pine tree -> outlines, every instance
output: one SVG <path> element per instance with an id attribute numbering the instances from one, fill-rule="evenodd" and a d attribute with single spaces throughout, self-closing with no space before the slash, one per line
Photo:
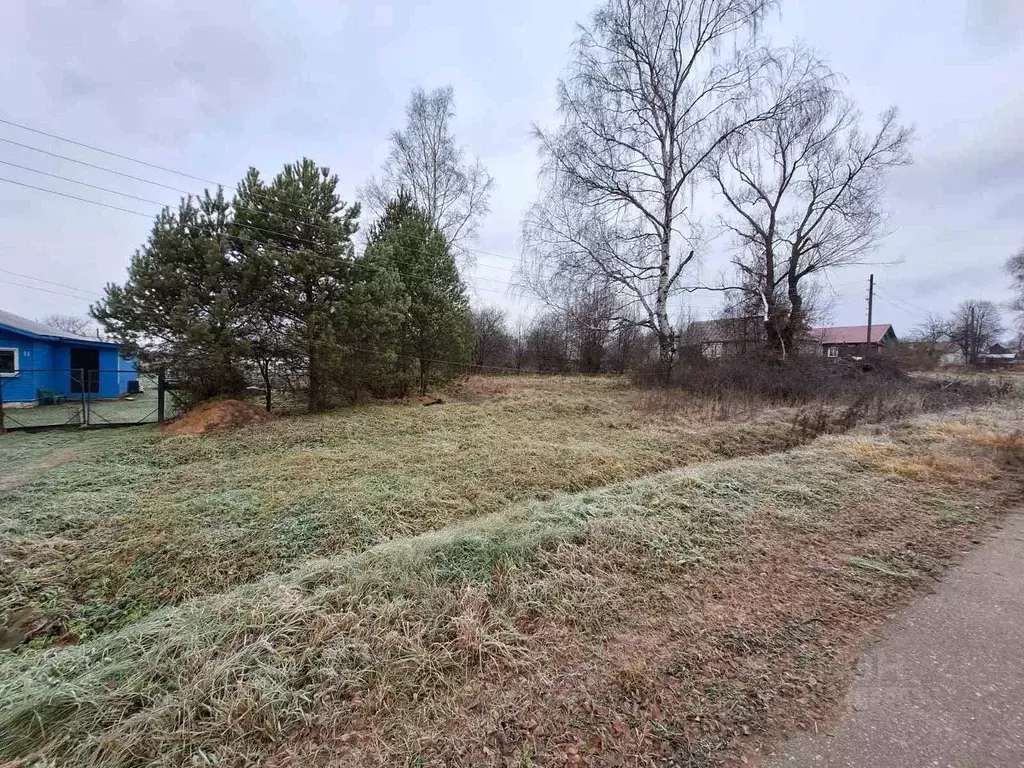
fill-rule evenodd
<path id="1" fill-rule="evenodd" d="M 370 231 L 367 247 L 367 257 L 380 264 L 392 265 L 408 298 L 408 308 L 400 329 L 397 355 L 401 380 L 408 384 L 415 380 L 421 395 L 431 386 L 462 371 L 471 358 L 475 342 L 469 315 L 469 302 L 449 245 L 444 236 L 425 213 L 415 205 L 407 192 L 400 191 L 398 197 L 388 204 L 383 214 Z"/>
<path id="2" fill-rule="evenodd" d="M 409 322 L 412 297 L 387 249 L 372 250 L 357 258 L 352 243 L 360 207 L 343 203 L 336 193 L 338 179 L 327 170 L 306 159 L 287 166 L 267 184 L 253 168 L 240 183 L 232 205 L 220 193 L 183 201 L 178 211 L 162 211 L 145 246 L 135 254 L 125 286 L 108 285 L 106 298 L 91 311 L 115 339 L 171 366 L 193 399 L 241 394 L 257 369 L 264 380 L 268 410 L 276 378 L 306 389 L 308 409 L 317 411 L 336 401 L 351 401 L 367 390 L 394 390 L 403 330 Z"/>
<path id="3" fill-rule="evenodd" d="M 246 285 L 251 307 L 266 321 L 266 348 L 272 348 L 294 369 L 302 368 L 307 380 L 308 410 L 315 411 L 328 406 L 332 393 L 343 386 L 331 372 L 343 357 L 344 305 L 350 294 L 354 256 L 351 238 L 358 228 L 359 204 L 347 205 L 337 195 L 338 177 L 307 158 L 288 165 L 269 183 L 264 183 L 256 169 L 250 169 L 240 185 L 234 202 L 235 213 L 234 232 L 245 262 Z"/>
<path id="4" fill-rule="evenodd" d="M 91 308 L 91 313 L 109 335 L 131 352 L 143 352 L 149 359 L 169 365 L 193 399 L 240 392 L 245 388 L 244 361 L 249 352 L 247 344 L 249 317 L 239 306 L 238 295 L 240 262 L 229 233 L 230 207 L 219 189 L 216 194 L 182 200 L 177 210 L 166 208 L 158 215 L 146 244 L 131 259 L 128 278 L 123 286 L 107 284 L 104 299 Z"/>

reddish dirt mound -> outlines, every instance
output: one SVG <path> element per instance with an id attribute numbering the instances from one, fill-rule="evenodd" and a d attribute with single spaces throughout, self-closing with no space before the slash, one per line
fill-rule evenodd
<path id="1" fill-rule="evenodd" d="M 267 411 L 251 403 L 235 399 L 204 401 L 182 416 L 164 425 L 163 432 L 173 435 L 196 435 L 215 429 L 233 427 L 265 422 L 274 417 Z"/>

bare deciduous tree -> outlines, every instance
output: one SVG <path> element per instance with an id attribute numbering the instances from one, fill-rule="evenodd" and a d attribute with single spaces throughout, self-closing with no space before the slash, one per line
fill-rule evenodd
<path id="1" fill-rule="evenodd" d="M 404 130 L 392 132 L 390 139 L 391 151 L 379 178 L 371 177 L 360 193 L 366 205 L 379 216 L 401 188 L 405 189 L 419 208 L 426 212 L 454 250 L 464 252 L 465 243 L 474 238 L 480 221 L 489 210 L 489 199 L 493 186 L 493 180 L 479 160 L 468 162 L 464 148 L 457 146 L 451 125 L 455 115 L 454 91 L 450 86 L 426 92 L 422 89 L 414 89 L 406 110 L 407 120 Z"/>
<path id="2" fill-rule="evenodd" d="M 510 366 L 512 361 L 513 341 L 508 329 L 506 315 L 504 311 L 496 307 L 483 307 L 470 309 L 470 319 L 477 338 L 474 360 L 475 365 L 482 368 L 503 367 Z"/>
<path id="3" fill-rule="evenodd" d="M 554 311 L 562 318 L 566 328 L 568 358 L 575 369 L 583 373 L 597 373 L 604 370 L 612 337 L 618 325 L 615 319 L 620 314 L 618 297 L 606 285 L 583 289 L 569 297 L 564 308 Z"/>
<path id="4" fill-rule="evenodd" d="M 680 290 L 680 277 L 694 256 L 700 232 L 687 217 L 687 195 L 707 160 L 722 142 L 764 116 L 745 111 L 763 60 L 752 44 L 758 22 L 775 0 L 607 0 L 575 42 L 568 75 L 558 86 L 561 127 L 551 133 L 536 129 L 543 157 L 543 193 L 524 221 L 524 242 L 528 256 L 527 283 L 546 301 L 589 284 L 611 284 L 621 296 L 619 323 L 640 323 L 657 337 L 661 366 L 668 376 L 676 353 L 676 334 L 670 318 L 670 301 Z"/>
<path id="5" fill-rule="evenodd" d="M 963 355 L 966 362 L 970 364 L 976 363 L 980 354 L 984 353 L 990 345 L 994 344 L 1005 329 L 1002 325 L 998 308 L 993 302 L 985 300 L 969 300 L 960 304 L 948 322 L 948 334 L 951 341 L 957 345 Z"/>
<path id="6" fill-rule="evenodd" d="M 547 312 L 534 319 L 530 325 L 525 338 L 526 355 L 537 369 L 542 371 L 563 372 L 569 370 L 569 344 L 565 316 L 555 312 Z"/>
<path id="7" fill-rule="evenodd" d="M 1019 326 L 1024 334 L 1024 246 L 1007 261 L 1006 268 L 1012 280 L 1013 297 L 1010 303 L 1010 307 L 1017 315 Z"/>
<path id="8" fill-rule="evenodd" d="M 950 333 L 949 321 L 945 318 L 933 313 L 929 313 L 919 325 L 914 330 L 912 334 L 912 339 L 916 341 L 932 345 L 936 345 L 949 339 Z"/>
<path id="9" fill-rule="evenodd" d="M 62 314 L 51 314 L 41 320 L 43 324 L 74 335 L 92 338 L 99 338 L 99 331 L 96 325 L 90 318 L 81 316 Z"/>
<path id="10" fill-rule="evenodd" d="M 720 145 L 711 173 L 732 214 L 725 219 L 743 249 L 736 263 L 744 280 L 755 286 L 766 304 L 769 340 L 786 351 L 807 323 L 803 281 L 837 267 L 858 263 L 886 234 L 882 198 L 887 170 L 910 162 L 907 150 L 912 130 L 899 124 L 895 107 L 883 112 L 877 131 L 868 135 L 861 130 L 861 115 L 852 102 L 837 88 L 837 77 L 810 53 L 799 50 L 774 52 L 765 68 L 765 86 L 759 97 L 766 107 L 775 107 L 747 131 L 734 133 Z"/>

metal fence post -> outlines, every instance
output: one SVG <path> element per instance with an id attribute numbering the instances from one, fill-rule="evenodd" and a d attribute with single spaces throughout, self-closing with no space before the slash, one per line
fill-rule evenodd
<path id="1" fill-rule="evenodd" d="M 4 378 L 0 377 L 0 433 L 3 433 L 5 431 L 4 420 L 4 414 L 3 391 L 3 379 Z"/>
<path id="2" fill-rule="evenodd" d="M 166 379 L 164 367 L 160 367 L 158 371 L 158 396 L 157 409 L 158 423 L 163 423 L 165 419 L 165 389 Z"/>
<path id="3" fill-rule="evenodd" d="M 81 413 L 81 427 L 85 427 L 89 425 L 89 416 L 87 390 L 88 389 L 85 378 L 85 369 L 79 369 L 79 379 L 80 383 L 82 408 Z"/>

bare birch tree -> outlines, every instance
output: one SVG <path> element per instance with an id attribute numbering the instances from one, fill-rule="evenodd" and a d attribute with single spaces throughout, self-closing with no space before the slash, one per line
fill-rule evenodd
<path id="1" fill-rule="evenodd" d="M 454 91 L 450 86 L 426 92 L 422 89 L 414 89 L 406 110 L 407 120 L 404 130 L 392 132 L 390 139 L 391 150 L 379 177 L 371 177 L 359 193 L 367 205 L 378 217 L 402 188 L 412 196 L 414 203 L 427 214 L 455 251 L 464 251 L 466 243 L 475 237 L 480 221 L 489 212 L 489 199 L 493 186 L 493 180 L 479 160 L 469 161 L 464 148 L 457 145 L 451 125 L 455 115 Z"/>
<path id="2" fill-rule="evenodd" d="M 765 70 L 765 86 L 758 98 L 773 109 L 766 118 L 721 145 L 711 172 L 731 214 L 725 219 L 742 247 L 742 255 L 736 262 L 744 282 L 755 285 L 764 302 L 767 339 L 785 353 L 807 322 L 805 282 L 834 268 L 858 263 L 885 235 L 885 217 L 882 203 L 886 174 L 891 168 L 911 162 L 907 149 L 912 130 L 899 124 L 896 108 L 885 110 L 873 135 L 861 130 L 861 113 L 839 89 L 837 76 L 807 51 L 795 50 L 773 53 Z"/>
<path id="3" fill-rule="evenodd" d="M 1024 246 L 1007 260 L 1006 269 L 1011 278 L 1011 287 L 1013 294 L 1010 304 L 1010 308 L 1016 315 L 1019 328 L 1024 332 Z"/>
<path id="4" fill-rule="evenodd" d="M 550 132 L 535 129 L 543 157 L 542 194 L 524 221 L 527 284 L 547 302 L 564 290 L 592 283 L 612 283 L 623 299 L 617 321 L 639 323 L 657 338 L 661 367 L 668 376 L 676 354 L 676 334 L 670 318 L 670 301 L 681 289 L 680 275 L 695 256 L 700 231 L 688 217 L 687 204 L 700 171 L 720 144 L 764 116 L 745 113 L 763 61 L 753 45 L 757 24 L 774 0 L 607 0 L 576 40 L 567 76 L 558 85 L 560 128 Z"/>

